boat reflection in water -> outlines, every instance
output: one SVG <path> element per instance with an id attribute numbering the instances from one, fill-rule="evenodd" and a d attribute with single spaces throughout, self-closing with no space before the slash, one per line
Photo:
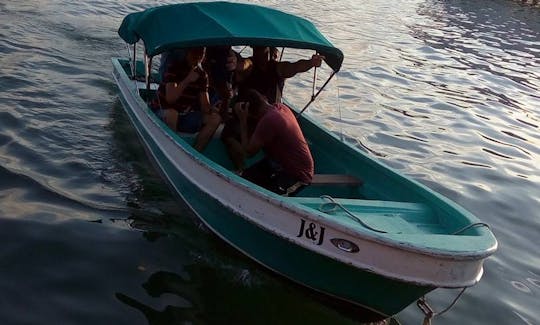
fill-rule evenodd
<path id="1" fill-rule="evenodd" d="M 139 192 L 134 200 L 142 202 L 146 205 L 153 205 L 152 200 L 161 200 L 164 205 L 171 205 L 170 210 L 175 212 L 182 211 L 182 215 L 177 214 L 155 215 L 141 207 L 133 210 L 130 218 L 111 220 L 112 222 L 127 224 L 131 227 L 142 232 L 142 236 L 149 242 L 174 241 L 173 247 L 179 245 L 176 270 L 151 270 L 149 266 L 139 267 L 139 271 L 149 274 L 145 282 L 141 284 L 142 291 L 137 289 L 132 292 L 116 292 L 115 296 L 119 301 L 144 315 L 149 324 L 179 324 L 183 323 L 202 324 L 344 324 L 399 324 L 395 318 L 386 319 L 381 315 L 353 304 L 318 293 L 274 273 L 264 269 L 215 237 L 194 215 L 190 214 L 187 206 L 180 201 L 168 202 L 172 197 L 155 193 Z"/>
<path id="2" fill-rule="evenodd" d="M 275 283 L 280 280 L 263 280 L 267 275 L 253 275 L 247 269 L 224 271 L 206 264 L 196 263 L 185 267 L 183 275 L 166 271 L 158 271 L 150 275 L 147 281 L 142 284 L 146 295 L 142 297 L 135 297 L 120 292 L 116 293 L 116 298 L 124 304 L 141 312 L 150 324 L 179 324 L 183 323 L 204 324 L 335 324 L 397 324 L 396 319 L 380 320 L 381 317 L 368 310 L 314 293 L 294 284 L 295 290 L 290 290 L 290 283 Z M 242 308 L 246 301 L 250 301 L 249 308 Z"/>

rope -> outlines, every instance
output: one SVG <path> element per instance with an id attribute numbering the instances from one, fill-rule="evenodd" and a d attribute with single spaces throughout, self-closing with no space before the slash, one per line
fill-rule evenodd
<path id="1" fill-rule="evenodd" d="M 342 205 L 333 199 L 331 196 L 327 195 L 323 195 L 319 198 L 328 200 L 331 202 L 327 202 L 320 205 L 319 210 L 324 213 L 328 213 L 336 211 L 338 207 L 342 209 L 345 213 L 346 211 L 347 216 L 360 224 L 364 227 L 370 230 L 381 233 L 388 233 L 385 231 L 379 230 L 368 225 L 361 220 L 351 212 Z M 330 206 L 329 208 L 326 206 Z"/>
<path id="2" fill-rule="evenodd" d="M 491 230 L 491 228 L 489 224 L 482 222 L 477 222 L 464 227 L 458 230 L 451 234 L 454 235 L 464 232 L 464 231 L 473 227 L 481 226 L 485 226 L 486 227 L 490 230 Z"/>
<path id="3" fill-rule="evenodd" d="M 459 294 L 455 297 L 451 304 L 443 310 L 439 312 L 435 312 L 428 304 L 426 299 L 425 296 L 421 298 L 417 301 L 417 305 L 419 308 L 425 315 L 423 322 L 423 325 L 431 325 L 431 321 L 435 316 L 439 316 L 445 313 L 452 308 L 463 294 L 467 288 L 463 287 Z"/>

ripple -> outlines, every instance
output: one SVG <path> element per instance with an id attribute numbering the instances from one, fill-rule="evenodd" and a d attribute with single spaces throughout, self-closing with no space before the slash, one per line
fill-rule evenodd
<path id="1" fill-rule="evenodd" d="M 0 111 L 0 127 L 2 130 L 17 129 L 21 127 L 22 125 L 21 121 L 16 115 L 11 112 L 7 111 Z"/>
<path id="2" fill-rule="evenodd" d="M 500 131 L 503 133 L 507 135 L 522 141 L 527 141 L 527 139 L 516 134 L 516 133 L 509 131 Z"/>
<path id="3" fill-rule="evenodd" d="M 531 122 L 528 122 L 518 118 L 516 118 L 516 122 L 517 121 L 526 125 L 529 126 L 536 128 L 539 128 L 539 125 Z"/>
<path id="4" fill-rule="evenodd" d="M 528 287 L 523 283 L 519 281 L 511 281 L 512 286 L 516 289 L 522 292 L 527 293 L 531 293 L 531 291 L 529 287 Z"/>
<path id="5" fill-rule="evenodd" d="M 7 177 L 12 181 L 8 184 L 4 184 L 0 189 L 4 191 L 10 191 L 12 197 L 21 196 L 20 200 L 29 200 L 33 206 L 38 202 L 46 204 L 51 204 L 61 206 L 68 206 L 76 204 L 77 209 L 89 211 L 96 210 L 106 212 L 126 211 L 126 207 L 120 206 L 108 205 L 100 201 L 92 202 L 63 191 L 53 186 L 46 180 L 37 175 L 26 175 L 0 166 L 0 177 Z M 18 214 L 9 215 L 8 211 L 3 211 L 5 216 L 16 217 Z M 28 213 L 28 208 L 21 209 L 24 213 Z M 19 194 L 17 194 L 17 188 L 19 188 Z"/>
<path id="6" fill-rule="evenodd" d="M 513 144 L 497 140 L 488 136 L 484 135 L 481 134 L 482 137 L 487 140 L 496 144 L 505 146 L 513 148 L 520 151 L 529 157 L 532 156 L 530 152 L 529 152 L 525 149 Z M 502 132 L 508 135 L 511 135 L 504 132 Z M 519 139 L 522 140 L 524 139 Z"/>
<path id="7" fill-rule="evenodd" d="M 540 288 L 540 279 L 536 278 L 527 278 L 527 281 L 533 285 Z"/>
<path id="8" fill-rule="evenodd" d="M 476 167 L 488 168 L 490 169 L 494 167 L 487 165 L 479 163 L 472 162 L 466 161 L 465 161 L 460 162 L 465 165 Z"/>

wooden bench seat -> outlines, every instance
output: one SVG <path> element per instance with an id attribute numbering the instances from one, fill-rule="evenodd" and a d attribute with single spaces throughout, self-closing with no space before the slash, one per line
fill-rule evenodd
<path id="1" fill-rule="evenodd" d="M 311 185 L 341 185 L 356 186 L 360 186 L 364 183 L 362 180 L 352 175 L 342 174 L 314 174 Z"/>

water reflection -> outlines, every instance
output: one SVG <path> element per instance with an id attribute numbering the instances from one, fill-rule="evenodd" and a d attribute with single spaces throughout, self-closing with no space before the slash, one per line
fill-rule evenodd
<path id="1" fill-rule="evenodd" d="M 137 297 L 120 292 L 115 293 L 116 298 L 124 304 L 140 312 L 151 325 L 192 323 L 193 324 L 330 324 L 334 323 L 348 324 L 398 324 L 397 320 L 393 319 L 367 323 L 365 318 L 359 318 L 358 313 L 350 318 L 341 316 L 332 309 L 304 298 L 293 291 L 287 290 L 281 284 L 270 281 L 254 271 L 254 275 L 249 269 L 221 269 L 198 261 L 184 267 L 182 275 L 167 271 L 159 271 L 152 273 L 142 285 L 145 295 Z M 245 305 L 249 300 L 249 308 Z"/>
<path id="2" fill-rule="evenodd" d="M 398 145 L 402 152 L 407 152 L 407 157 L 419 155 L 417 141 L 424 141 L 428 147 L 420 158 L 435 158 L 434 144 L 441 148 L 440 153 L 454 153 L 471 166 L 484 166 L 507 165 L 509 169 L 517 169 L 517 160 L 531 164 L 540 159 L 540 152 L 537 145 L 540 116 L 535 107 L 539 107 L 540 101 L 537 95 L 540 89 L 540 61 L 538 57 L 540 45 L 540 13 L 534 8 L 528 8 L 505 1 L 494 1 L 488 6 L 478 2 L 460 1 L 427 1 L 420 3 L 416 10 L 418 19 L 407 22 L 408 34 L 416 41 L 392 52 L 403 60 L 384 76 L 371 76 L 389 81 L 392 73 L 400 77 L 401 81 L 393 80 L 394 88 L 406 95 L 390 91 L 380 97 L 380 106 L 388 109 L 385 113 L 386 124 L 399 118 L 389 115 L 390 111 L 399 112 L 406 118 L 398 121 L 407 128 L 399 128 L 400 133 L 389 131 L 384 135 L 372 136 L 370 146 L 378 143 L 372 139 L 384 139 L 380 144 Z M 424 135 L 420 138 L 405 131 L 411 129 Z M 400 145 L 396 138 L 415 140 Z M 389 157 L 396 159 L 397 152 L 389 152 Z M 425 118 L 427 123 L 421 123 L 417 117 Z M 449 148 L 458 144 L 461 150 Z M 512 173 L 516 176 L 523 173 Z M 425 177 L 429 174 L 426 169 Z M 452 160 L 445 162 L 452 164 Z"/>
<path id="3" fill-rule="evenodd" d="M 115 292 L 116 299 L 142 314 L 150 324 L 179 324 L 183 323 L 202 324 L 294 324 L 312 323 L 317 324 L 397 324 L 397 319 L 381 320 L 381 316 L 372 312 L 313 291 L 275 274 L 249 259 L 217 237 L 192 214 L 182 201 L 175 201 L 175 207 L 167 213 L 160 211 L 152 212 L 150 206 L 157 203 L 145 198 L 145 191 L 140 191 L 136 200 L 141 204 L 141 208 L 133 208 L 128 219 L 110 219 L 116 224 L 124 224 L 141 232 L 146 241 L 159 245 L 165 241 L 179 248 L 170 259 L 175 260 L 176 270 L 179 266 L 182 271 L 175 271 L 140 265 L 137 270 L 149 274 L 145 282 L 141 284 L 145 294 L 122 291 Z"/>
<path id="4" fill-rule="evenodd" d="M 535 15 L 527 10 L 508 10 L 508 4 L 494 1 L 491 6 L 484 6 L 481 2 L 459 1 L 427 1 L 418 7 L 417 13 L 421 16 L 426 16 L 427 20 L 410 25 L 410 34 L 424 42 L 438 53 L 443 54 L 451 58 L 444 67 L 454 70 L 467 70 L 470 76 L 481 71 L 488 72 L 482 76 L 493 87 L 477 87 L 478 92 L 491 91 L 491 95 L 499 96 L 504 105 L 513 105 L 518 108 L 513 99 L 497 90 L 505 90 L 496 84 L 502 82 L 520 92 L 539 90 L 538 75 L 540 71 L 538 56 L 538 38 L 540 34 L 540 19 L 532 19 Z"/>
<path id="5" fill-rule="evenodd" d="M 177 306 L 168 304 L 161 310 L 159 310 L 141 302 L 138 300 L 125 294 L 118 292 L 115 295 L 118 300 L 127 305 L 140 311 L 145 317 L 149 324 L 179 324 L 188 321 L 196 324 L 205 323 L 201 317 L 206 317 L 198 312 L 201 304 L 196 302 L 199 288 L 195 285 L 190 283 L 180 276 L 174 273 L 161 271 L 152 274 L 149 278 L 142 286 L 150 297 L 157 298 L 167 293 L 181 297 L 181 302 L 185 301 L 184 304 L 177 302 Z"/>

